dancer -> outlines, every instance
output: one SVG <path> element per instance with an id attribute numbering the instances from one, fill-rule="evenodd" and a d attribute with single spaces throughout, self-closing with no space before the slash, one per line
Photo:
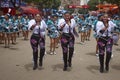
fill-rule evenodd
<path id="1" fill-rule="evenodd" d="M 113 35 L 113 41 L 114 45 L 118 45 L 119 38 L 120 32 L 120 20 L 119 16 L 117 16 L 115 17 L 113 22 L 116 24 L 115 31 Z"/>
<path id="2" fill-rule="evenodd" d="M 62 32 L 61 39 L 61 43 L 63 54 L 64 66 L 63 71 L 67 71 L 67 67 L 69 66 L 70 68 L 72 65 L 72 58 L 74 50 L 74 45 L 75 39 L 74 34 L 76 25 L 75 20 L 70 18 L 71 14 L 70 16 L 70 13 L 66 12 L 64 15 L 64 19 L 61 19 L 59 23 L 59 24 L 62 23 L 60 24 L 62 25 L 58 26 L 59 28 Z"/>
<path id="3" fill-rule="evenodd" d="M 56 41 L 59 35 L 57 27 L 55 24 L 55 15 L 53 15 L 48 19 L 47 23 L 48 27 L 48 35 L 50 38 L 50 54 L 56 54 L 55 49 L 56 45 Z"/>
<path id="4" fill-rule="evenodd" d="M 28 24 L 29 20 L 27 15 L 24 15 L 23 22 L 22 21 L 23 26 L 22 24 L 22 29 L 24 40 L 28 40 L 28 33 L 29 35 Z"/>
<path id="5" fill-rule="evenodd" d="M 87 25 L 86 24 L 84 15 L 79 15 L 79 18 L 78 25 L 79 23 L 78 30 L 81 36 L 81 42 L 84 43 L 86 38 L 86 29 Z"/>
<path id="6" fill-rule="evenodd" d="M 41 15 L 37 14 L 36 13 L 35 17 L 36 18 L 31 20 L 33 21 L 29 22 L 29 29 L 32 30 L 33 30 L 30 41 L 32 49 L 33 49 L 33 59 L 34 63 L 33 70 L 36 70 L 38 67 L 38 44 L 40 47 L 40 55 L 39 62 L 39 66 L 42 67 L 43 63 L 43 58 L 45 51 L 45 31 L 47 27 L 45 23 L 42 19 Z"/>
<path id="7" fill-rule="evenodd" d="M 97 25 L 98 25 L 102 22 L 103 16 L 104 15 L 100 14 L 98 16 L 98 20 L 95 20 L 93 24 L 94 25 L 93 29 L 94 33 L 94 38 L 96 39 L 96 43 L 98 42 L 98 38 L 96 30 L 97 30 Z M 98 45 L 99 44 L 96 44 L 96 56 L 98 57 L 99 56 Z"/>
<path id="8" fill-rule="evenodd" d="M 3 24 L 5 20 L 4 17 L 3 13 L 0 11 L 0 44 L 3 44 L 4 43 L 4 39 L 3 28 Z"/>
<path id="9" fill-rule="evenodd" d="M 110 22 L 109 19 L 107 18 L 109 18 L 107 14 L 105 14 L 104 13 L 102 22 L 97 25 L 97 31 L 96 29 L 97 35 L 98 36 L 99 36 L 98 42 L 99 54 L 100 68 L 100 72 L 103 73 L 104 71 L 104 60 L 105 50 L 106 52 L 106 58 L 105 65 L 105 69 L 108 73 L 109 69 L 109 64 L 111 57 L 112 53 L 113 39 L 112 37 L 114 30 L 115 25 L 114 24 L 111 20 Z"/>
<path id="10" fill-rule="evenodd" d="M 5 17 L 5 19 L 3 23 L 3 30 L 5 37 L 5 48 L 9 48 L 10 46 L 10 40 L 12 36 L 13 28 L 13 24 L 10 18 L 10 15 L 6 14 Z"/>

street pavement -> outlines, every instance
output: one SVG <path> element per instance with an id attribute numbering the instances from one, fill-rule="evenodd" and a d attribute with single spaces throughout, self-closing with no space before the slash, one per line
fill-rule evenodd
<path id="1" fill-rule="evenodd" d="M 80 43 L 80 38 L 76 38 L 75 45 L 75 52 L 73 57 L 72 68 L 68 68 L 70 69 L 67 71 L 63 71 L 63 62 L 61 46 L 59 44 L 59 48 L 56 48 L 56 53 L 58 54 L 54 55 L 46 54 L 44 57 L 44 59 L 43 68 L 40 68 L 36 70 L 32 70 L 33 65 L 32 62 L 32 51 L 29 40 L 23 40 L 23 37 L 17 38 L 17 44 L 15 45 L 11 45 L 10 48 L 4 48 L 4 44 L 0 44 L 0 80 L 120 80 L 120 40 L 118 46 L 114 46 L 113 49 L 113 57 L 110 63 L 110 71 L 107 73 L 100 73 L 99 70 L 99 60 L 96 56 L 95 54 L 95 50 L 96 42 L 92 35 L 94 34 L 92 32 L 91 36 L 90 41 L 87 41 L 83 44 Z M 50 51 L 49 50 L 49 46 L 50 42 L 49 43 L 49 39 L 46 35 L 46 52 Z"/>

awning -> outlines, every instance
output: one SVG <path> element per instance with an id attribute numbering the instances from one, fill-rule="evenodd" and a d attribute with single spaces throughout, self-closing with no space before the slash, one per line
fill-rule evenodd
<path id="1" fill-rule="evenodd" d="M 20 7 L 20 8 L 22 12 L 22 13 L 29 14 L 39 14 L 41 12 L 36 8 L 31 7 L 27 6 L 29 7 Z"/>

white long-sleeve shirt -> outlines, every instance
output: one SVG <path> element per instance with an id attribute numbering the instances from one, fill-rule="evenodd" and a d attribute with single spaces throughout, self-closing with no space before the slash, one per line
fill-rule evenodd
<path id="1" fill-rule="evenodd" d="M 107 36 L 111 37 L 112 35 L 113 30 L 114 31 L 115 24 L 111 21 L 108 22 L 108 27 L 103 33 L 99 32 L 106 27 L 105 26 L 103 22 L 102 21 L 98 21 L 96 25 L 96 27 L 97 35 L 100 36 L 106 37 Z"/>
<path id="2" fill-rule="evenodd" d="M 39 30 L 40 31 L 40 35 L 43 36 L 45 36 L 45 31 L 47 27 L 47 26 L 44 20 L 42 20 L 40 25 L 36 25 L 33 30 L 33 32 L 32 30 L 33 34 L 39 34 Z M 33 20 L 29 22 L 29 30 L 32 26 L 32 25 L 36 24 L 36 22 L 33 18 Z"/>
<path id="3" fill-rule="evenodd" d="M 61 29 L 61 26 L 65 25 L 62 30 L 63 33 L 69 33 L 69 26 L 64 19 L 61 19 L 58 23 L 58 28 Z M 73 33 L 73 30 L 75 26 L 76 28 L 76 23 L 74 19 L 71 19 L 70 28 L 71 33 Z"/>

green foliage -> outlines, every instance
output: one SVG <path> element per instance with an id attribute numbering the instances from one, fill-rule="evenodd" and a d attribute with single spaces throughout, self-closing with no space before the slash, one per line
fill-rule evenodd
<path id="1" fill-rule="evenodd" d="M 27 0 L 25 1 L 29 3 L 32 2 L 38 4 L 38 7 L 42 9 L 43 8 L 52 8 L 57 9 L 60 5 L 61 1 L 60 3 L 60 0 Z"/>
<path id="2" fill-rule="evenodd" d="M 90 0 L 88 3 L 89 7 L 90 6 L 89 10 L 97 10 L 96 5 L 100 4 L 99 3 L 99 1 L 97 0 Z"/>
<path id="3" fill-rule="evenodd" d="M 114 4 L 118 4 L 116 5 L 120 6 L 120 0 L 99 0 L 102 2 L 106 1 L 106 2 Z"/>
<path id="4" fill-rule="evenodd" d="M 65 5 L 64 9 L 70 12 L 71 15 L 74 11 L 74 9 L 70 8 L 68 8 L 68 5 Z"/>
<path id="5" fill-rule="evenodd" d="M 33 3 L 38 2 L 42 0 L 40 0 L 23 0 L 28 3 L 35 2 Z"/>

